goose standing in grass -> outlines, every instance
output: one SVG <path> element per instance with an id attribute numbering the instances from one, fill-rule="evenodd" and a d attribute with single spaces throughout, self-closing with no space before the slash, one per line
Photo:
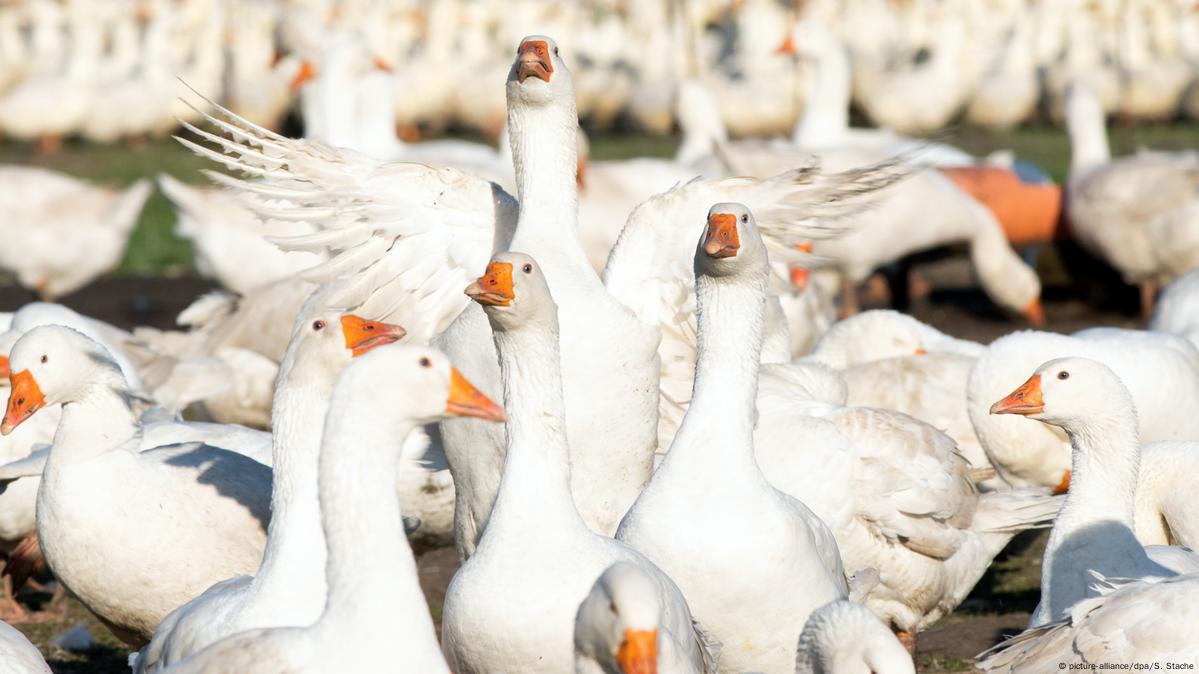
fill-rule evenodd
<path id="1" fill-rule="evenodd" d="M 405 336 L 402 327 L 365 320 L 352 314 L 340 314 L 325 305 L 329 291 L 315 293 L 294 320 L 291 343 L 281 365 L 274 403 L 272 446 L 274 473 L 271 497 L 271 519 L 262 561 L 255 574 L 234 577 L 215 585 L 168 614 L 156 628 L 153 639 L 139 656 L 134 668 L 137 673 L 158 671 L 231 634 L 254 628 L 304 624 L 316 618 L 324 602 L 324 544 L 317 495 L 317 464 L 325 411 L 338 374 L 355 358 Z"/>
<path id="2" fill-rule="evenodd" d="M 450 672 L 439 649 L 432 619 L 418 580 L 416 562 L 405 537 L 400 508 L 394 489 L 403 439 L 414 430 L 449 415 L 467 415 L 493 422 L 505 420 L 504 412 L 459 374 L 442 354 L 430 348 L 397 346 L 378 349 L 346 367 L 335 385 L 326 419 L 317 472 L 321 522 L 327 546 L 326 581 L 329 593 L 319 617 L 311 626 L 266 628 L 240 633 L 217 643 L 165 671 L 175 674 L 252 674 L 351 671 L 361 672 L 406 671 L 436 674 Z M 403 636 L 395 649 L 379 645 Z M 363 540 L 371 541 L 371 554 L 363 555 Z"/>
<path id="3" fill-rule="evenodd" d="M 666 457 L 621 523 L 616 537 L 642 552 L 674 579 L 686 595 L 697 620 L 721 643 L 720 669 L 777 673 L 793 671 L 797 638 L 810 612 L 828 601 L 846 596 L 848 588 L 836 542 L 826 525 L 803 504 L 773 487 L 755 462 L 753 431 L 769 267 L 764 244 L 748 209 L 738 204 L 714 204 L 695 252 L 698 354 L 693 398 Z M 742 578 L 742 583 L 713 583 L 712 578 Z"/>
<path id="4" fill-rule="evenodd" d="M 0 248 L 0 267 L 15 273 L 20 284 L 48 300 L 73 292 L 114 268 L 120 260 L 129 237 L 152 187 L 148 180 L 140 180 L 125 190 L 97 187 L 71 177 L 45 169 L 9 166 L 0 168 L 0 221 L 6 244 Z"/>
<path id="5" fill-rule="evenodd" d="M 1113 160 L 1108 143 L 1103 109 L 1094 93 L 1083 84 L 1075 84 L 1067 93 L 1067 127 L 1071 142 L 1071 155 L 1066 207 L 1072 232 L 1083 247 L 1115 267 L 1127 282 L 1141 286 L 1143 312 L 1150 314 L 1157 288 L 1162 284 L 1199 266 L 1199 152 L 1143 152 Z"/>
<path id="6" fill-rule="evenodd" d="M 1018 414 L 1063 428 L 1072 443 L 1071 474 L 1067 496 L 1051 533 L 1042 564 L 1041 599 L 1029 625 L 1039 627 L 1064 617 L 1078 602 L 1098 594 L 1092 586 L 1091 571 L 1115 578 L 1158 579 L 1199 571 L 1199 557 L 1187 549 L 1167 546 L 1143 546 L 1133 534 L 1141 447 L 1137 437 L 1137 415 L 1131 395 L 1116 373 L 1100 362 L 1084 358 L 1072 357 L 1051 360 L 1041 365 L 1024 384 L 991 406 L 991 414 Z"/>
<path id="7" fill-rule="evenodd" d="M 914 664 L 908 652 L 880 620 L 865 606 L 846 600 L 838 600 L 820 607 L 810 615 L 799 638 L 795 674 L 837 674 L 868 671 L 874 674 L 915 674 Z"/>
<path id="8" fill-rule="evenodd" d="M 10 358 L 12 388 L 1 432 L 9 432 L 47 405 L 63 404 L 62 417 L 46 462 L 37 502 L 38 537 L 48 566 L 60 581 L 125 642 L 137 647 L 145 643 L 165 614 L 224 577 L 253 572 L 261 557 L 269 514 L 270 469 L 240 454 L 198 443 L 187 443 L 139 453 L 140 429 L 131 409 L 127 386 L 116 364 L 101 346 L 70 328 L 53 325 L 36 327 L 15 343 Z"/>
<path id="9" fill-rule="evenodd" d="M 575 609 L 599 574 L 617 561 L 643 573 L 662 606 L 663 631 L 681 641 L 681 657 L 694 672 L 713 672 L 715 662 L 679 588 L 662 571 L 633 548 L 588 529 L 573 503 L 561 381 L 557 308 L 539 264 L 528 255 L 504 252 L 494 256 L 485 273 L 466 292 L 484 308 L 493 330 L 501 368 L 508 419 L 504 469 L 493 511 L 475 552 L 456 573 L 446 593 L 442 627 L 443 649 L 453 671 L 480 674 L 498 671 L 570 671 Z M 633 641 L 628 648 L 646 649 L 644 641 Z"/>

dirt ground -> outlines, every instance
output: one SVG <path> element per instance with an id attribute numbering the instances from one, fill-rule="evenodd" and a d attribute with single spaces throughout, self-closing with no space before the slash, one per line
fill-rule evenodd
<path id="1" fill-rule="evenodd" d="M 1041 556 L 1047 533 L 1035 531 L 1018 537 L 1004 552 L 957 611 L 920 636 L 918 647 L 918 670 L 924 673 L 969 670 L 971 657 L 1025 626 L 1037 599 Z M 908 310 L 916 317 L 956 336 L 987 342 L 1026 325 L 999 312 L 978 289 L 961 257 L 924 260 L 917 267 L 918 277 L 932 286 L 932 292 L 914 300 Z M 203 280 L 187 276 L 178 278 L 114 278 L 101 281 L 62 301 L 75 309 L 122 326 L 147 325 L 169 328 L 181 309 L 212 286 Z M 1043 251 L 1037 261 L 1048 284 L 1043 297 L 1049 330 L 1067 332 L 1098 325 L 1141 327 L 1135 293 L 1127 289 L 1082 284 L 1065 284 L 1061 270 L 1069 266 L 1055 251 Z M 69 599 L 66 610 L 41 623 L 20 625 L 47 655 L 55 672 L 125 672 L 125 650 L 79 604 Z M 457 566 L 453 550 L 441 549 L 423 553 L 419 561 L 422 580 L 433 616 L 439 624 L 446 585 Z M 71 653 L 49 644 L 52 637 L 82 622 L 97 640 L 90 651 Z M 10 286 L 0 288 L 0 311 L 11 311 L 33 298 L 25 291 Z M 31 609 L 42 606 L 49 596 L 44 593 L 28 593 L 22 598 Z"/>

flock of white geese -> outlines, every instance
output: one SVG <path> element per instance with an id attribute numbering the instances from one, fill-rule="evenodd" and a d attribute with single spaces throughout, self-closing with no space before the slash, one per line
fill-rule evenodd
<path id="1" fill-rule="evenodd" d="M 1068 335 L 1022 330 L 985 345 L 951 337 L 898 312 L 870 311 L 834 323 L 833 297 L 883 263 L 943 242 L 965 241 L 981 283 L 999 307 L 1040 321 L 1038 276 L 1010 245 L 996 216 L 927 164 L 972 164 L 957 148 L 848 126 L 847 43 L 825 22 L 787 22 L 787 40 L 815 64 L 806 108 L 789 140 L 733 141 L 721 107 L 732 94 L 693 78 L 680 83 L 671 106 L 686 135 L 677 158 L 586 163 L 571 45 L 539 34 L 522 38 L 503 68 L 506 144 L 499 149 L 455 141 L 405 143 L 395 136 L 397 112 L 378 92 L 392 85 L 364 40 L 337 38 L 299 78 L 308 140 L 290 139 L 214 103 L 173 83 L 193 106 L 180 142 L 229 169 L 209 174 L 222 191 L 160 180 L 197 245 L 198 267 L 235 292 L 202 296 L 179 319 L 187 330 L 127 332 L 52 303 L 32 302 L 9 316 L 0 343 L 11 384 L 0 439 L 0 541 L 15 569 L 38 560 L 130 648 L 134 672 L 405 672 L 508 673 L 912 672 L 917 634 L 954 610 L 1017 532 L 1053 526 L 1042 568 L 1042 600 L 1027 631 L 979 657 L 981 670 L 1042 672 L 1062 663 L 1196 663 L 1199 653 L 1199 507 L 1190 488 L 1199 470 L 1199 277 L 1189 257 L 1199 164 L 1194 154 L 1145 153 L 1113 160 L 1106 144 L 1103 94 L 1079 77 L 1063 93 L 1074 155 L 1065 196 L 1075 238 L 1147 289 L 1168 281 L 1148 330 L 1095 328 Z M 0 249 L 0 263 L 49 299 L 87 283 L 118 255 L 149 184 L 113 195 L 48 174 L 12 167 L 0 186 L 24 197 L 0 202 L 14 233 Z M 438 634 L 417 578 L 411 539 L 454 544 L 463 562 L 448 588 Z M 49 672 L 41 654 L 14 629 L 0 623 L 0 663 L 17 672 Z"/>

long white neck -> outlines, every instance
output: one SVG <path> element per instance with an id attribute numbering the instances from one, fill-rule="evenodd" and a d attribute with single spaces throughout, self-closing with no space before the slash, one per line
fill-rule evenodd
<path id="1" fill-rule="evenodd" d="M 849 128 L 849 111 L 851 91 L 851 71 L 848 53 L 840 40 L 830 35 L 817 60 L 812 85 L 802 114 L 797 122 L 792 135 L 792 143 L 800 147 L 820 146 L 836 143 L 844 138 Z"/>
<path id="2" fill-rule="evenodd" d="M 324 597 L 325 545 L 318 494 L 318 469 L 321 439 L 332 386 L 327 377 L 306 371 L 302 363 L 295 363 L 290 349 L 277 381 L 272 408 L 272 460 L 273 464 L 272 513 L 266 546 L 259 572 L 254 576 L 253 589 L 260 595 L 289 596 L 299 592 Z"/>
<path id="3" fill-rule="evenodd" d="M 737 276 L 719 278 L 697 273 L 697 361 L 692 400 L 666 459 L 669 463 L 693 466 L 708 474 L 724 473 L 729 469 L 759 471 L 752 450 L 754 421 L 767 284 L 767 270 L 764 264 L 761 269 Z"/>
<path id="4" fill-rule="evenodd" d="M 433 623 L 418 581 L 416 562 L 406 539 L 395 485 L 403 440 L 418 426 L 407 419 L 401 429 L 378 423 L 375 409 L 356 409 L 349 395 L 331 402 L 319 464 L 319 488 L 323 525 L 328 549 L 327 574 L 328 592 L 325 609 L 316 627 L 347 650 L 380 648 L 373 636 L 380 634 L 404 635 L 403 652 L 389 655 L 401 659 L 410 671 L 448 672 L 436 640 Z"/>
<path id="5" fill-rule="evenodd" d="M 1071 143 L 1071 163 L 1069 171 L 1071 177 L 1077 176 L 1088 170 L 1108 163 L 1111 159 L 1110 149 L 1106 133 L 1104 114 L 1097 101 L 1087 100 L 1068 104 L 1067 115 L 1067 128 Z"/>
<path id="6" fill-rule="evenodd" d="M 1124 409 L 1111 411 L 1104 415 L 1096 415 L 1086 423 L 1065 428 L 1073 448 L 1069 493 L 1053 529 L 1055 536 L 1063 536 L 1101 521 L 1116 522 L 1132 528 L 1136 487 L 1139 473 L 1140 451 L 1136 415 L 1129 405 L 1123 405 Z"/>
<path id="7" fill-rule="evenodd" d="M 530 323 L 512 330 L 495 329 L 494 337 L 499 357 L 504 393 L 504 404 L 509 416 L 506 426 L 506 456 L 498 493 L 481 545 L 490 537 L 507 538 L 509 529 L 526 540 L 531 535 L 559 538 L 562 534 L 586 531 L 586 526 L 577 510 L 570 487 L 570 465 L 566 431 L 557 321 L 548 326 Z"/>
<path id="8" fill-rule="evenodd" d="M 135 452 L 142 432 L 130 405 L 125 384 L 115 374 L 106 381 L 95 382 L 74 400 L 64 402 L 60 421 L 54 437 L 53 448 L 47 460 L 47 469 L 83 462 L 110 451 L 117 450 Z"/>
<path id="9" fill-rule="evenodd" d="M 530 106 L 510 95 L 508 126 L 520 206 L 517 228 L 509 250 L 527 253 L 538 259 L 545 269 L 585 272 L 594 277 L 577 235 L 577 117 L 574 102 Z"/>

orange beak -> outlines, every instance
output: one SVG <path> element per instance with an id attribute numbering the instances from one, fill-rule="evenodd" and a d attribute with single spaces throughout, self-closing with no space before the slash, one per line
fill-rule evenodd
<path id="1" fill-rule="evenodd" d="M 917 347 L 915 350 L 915 355 L 921 356 L 926 355 L 928 354 L 927 350 L 922 347 Z"/>
<path id="2" fill-rule="evenodd" d="M 474 417 L 495 422 L 504 422 L 507 418 L 504 410 L 488 398 L 466 379 L 461 374 L 456 368 L 452 368 L 449 393 L 447 401 L 446 412 L 453 415 Z"/>
<path id="3" fill-rule="evenodd" d="M 1035 374 L 1009 395 L 994 404 L 990 409 L 990 414 L 1011 414 L 1028 415 L 1041 413 L 1044 409 L 1040 374 Z"/>
<path id="4" fill-rule="evenodd" d="M 311 80 L 315 77 L 316 73 L 315 69 L 311 62 L 307 60 L 303 60 L 298 71 L 289 84 L 289 89 L 294 92 L 298 90 L 307 82 Z"/>
<path id="5" fill-rule="evenodd" d="M 618 650 L 616 658 L 623 674 L 657 674 L 658 670 L 657 655 L 657 630 L 625 630 L 624 638 Z"/>
<path id="6" fill-rule="evenodd" d="M 512 267 L 512 263 L 494 262 L 489 263 L 484 275 L 466 288 L 465 293 L 473 300 L 481 305 L 492 306 L 509 306 L 514 298 Z"/>
<path id="7" fill-rule="evenodd" d="M 789 32 L 784 41 L 776 48 L 775 53 L 782 55 L 788 55 L 796 53 L 797 49 L 792 35 Z"/>
<path id="8" fill-rule="evenodd" d="M 586 188 L 586 179 L 587 161 L 585 157 L 580 156 L 577 161 L 576 174 L 576 180 L 578 188 Z"/>
<path id="9" fill-rule="evenodd" d="M 1040 297 L 1032 301 L 1021 313 L 1029 322 L 1033 327 L 1043 327 L 1045 324 L 1045 317 Z"/>
<path id="10" fill-rule="evenodd" d="M 0 434 L 7 435 L 45 405 L 45 400 L 40 388 L 29 371 L 27 369 L 10 376 L 11 390 L 4 419 L 0 424 Z"/>
<path id="11" fill-rule="evenodd" d="M 703 248 L 706 254 L 711 257 L 721 259 L 735 256 L 739 249 L 739 238 L 736 226 L 736 215 L 724 213 L 709 214 L 708 225 Z"/>
<path id="12" fill-rule="evenodd" d="M 352 353 L 352 357 L 358 357 L 377 347 L 396 342 L 406 335 L 406 331 L 402 326 L 375 321 L 367 320 L 352 314 L 344 314 L 340 319 L 345 341 L 345 345 Z"/>
<path id="13" fill-rule="evenodd" d="M 390 64 L 381 58 L 376 56 L 377 57 L 373 57 L 372 62 L 376 69 L 389 73 L 393 71 Z"/>
<path id="14" fill-rule="evenodd" d="M 529 40 L 521 44 L 517 53 L 517 81 L 523 83 L 529 76 L 549 82 L 553 73 L 553 66 L 549 54 L 547 42 L 540 40 Z"/>
<path id="15" fill-rule="evenodd" d="M 1065 470 L 1061 481 L 1053 490 L 1053 495 L 1058 495 L 1065 494 L 1068 492 L 1071 476 L 1071 469 Z"/>
<path id="16" fill-rule="evenodd" d="M 799 292 L 805 291 L 809 281 L 810 274 L 808 269 L 800 267 L 794 267 L 790 269 L 789 275 L 792 285 Z M 810 242 L 801 242 L 793 245 L 796 249 L 806 253 L 811 253 L 814 245 Z"/>
<path id="17" fill-rule="evenodd" d="M 0 356 L 0 377 L 7 378 L 11 375 L 9 364 L 9 359 L 5 356 Z"/>

